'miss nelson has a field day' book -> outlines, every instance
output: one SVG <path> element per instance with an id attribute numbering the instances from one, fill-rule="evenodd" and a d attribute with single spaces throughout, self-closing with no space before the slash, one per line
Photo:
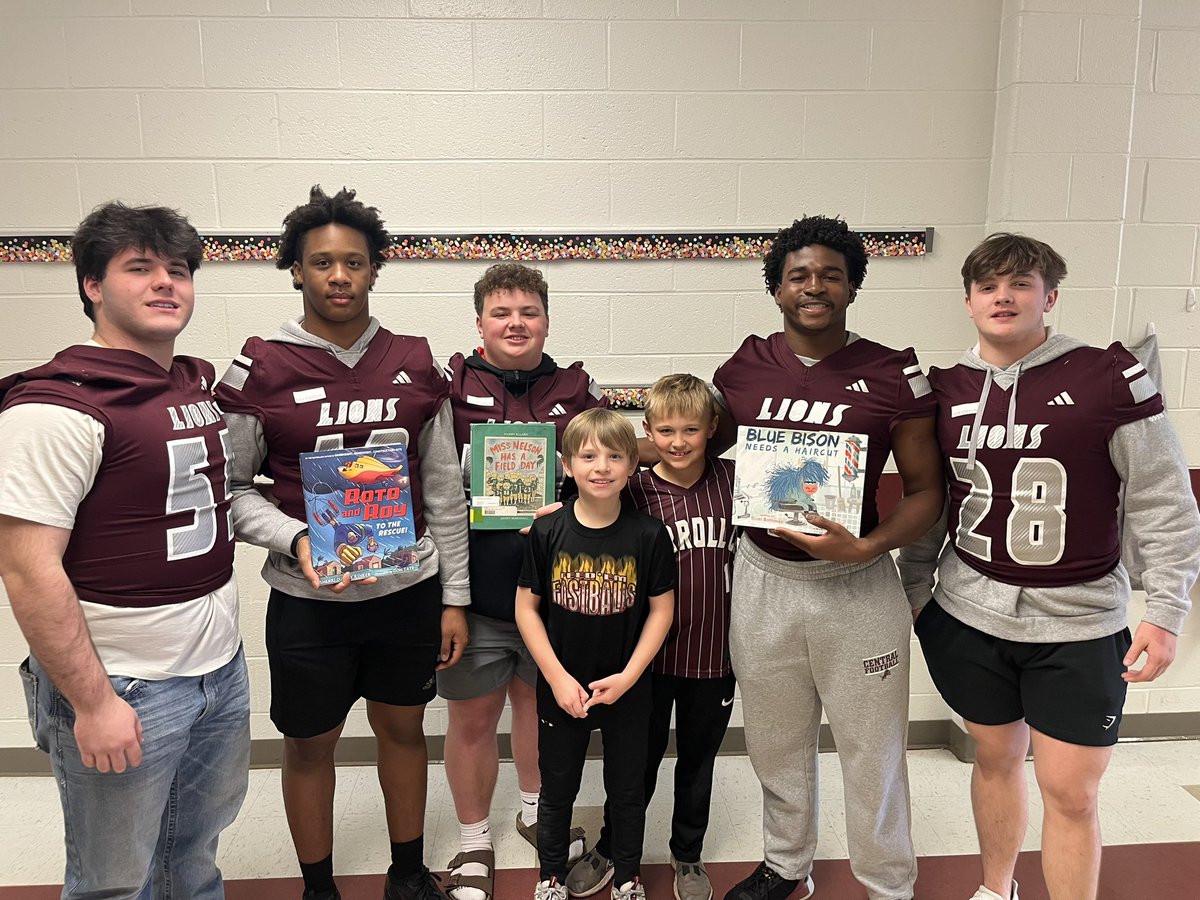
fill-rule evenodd
<path id="1" fill-rule="evenodd" d="M 805 515 L 815 513 L 840 524 L 856 536 L 860 536 L 862 504 L 862 476 L 867 464 L 868 435 L 856 433 L 740 426 L 736 448 L 733 525 L 774 529 L 785 528 L 809 534 L 823 534 L 823 530 L 809 523 Z"/>
<path id="2" fill-rule="evenodd" d="M 519 529 L 531 524 L 537 509 L 553 502 L 556 476 L 556 426 L 548 423 L 478 423 L 471 425 L 471 494 L 470 527 L 474 529 Z"/>
<path id="3" fill-rule="evenodd" d="M 406 445 L 388 444 L 370 447 L 319 451 L 299 454 L 313 565 L 322 584 L 338 583 L 347 572 L 353 581 L 418 568 Z"/>

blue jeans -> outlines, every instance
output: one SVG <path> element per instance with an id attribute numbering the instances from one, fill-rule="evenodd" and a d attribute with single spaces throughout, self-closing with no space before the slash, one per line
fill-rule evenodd
<path id="1" fill-rule="evenodd" d="M 102 773 L 82 765 L 74 734 L 75 711 L 32 656 L 21 668 L 33 731 L 38 748 L 48 752 L 59 789 L 65 824 L 66 867 L 62 899 L 90 897 L 96 900 L 219 900 L 224 897 L 223 882 L 215 861 L 219 833 L 235 820 L 247 790 L 249 755 L 249 686 L 243 650 L 228 663 L 207 675 L 151 681 L 112 676 L 113 689 L 136 711 L 143 727 L 143 763 L 122 773 Z"/>

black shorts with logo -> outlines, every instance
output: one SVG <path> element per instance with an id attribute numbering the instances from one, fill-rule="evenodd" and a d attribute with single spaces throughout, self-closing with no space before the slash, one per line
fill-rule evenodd
<path id="1" fill-rule="evenodd" d="M 931 599 L 914 624 L 932 679 L 948 705 L 967 721 L 982 725 L 1003 725 L 1023 719 L 1034 729 L 1058 740 L 1081 746 L 1112 746 L 1117 740 L 1127 686 L 1121 676 L 1126 670 L 1123 660 L 1132 642 L 1128 628 L 1108 636 L 1086 641 L 1050 643 L 1025 643 L 994 637 L 958 621 Z"/>
<path id="2" fill-rule="evenodd" d="M 435 671 L 441 644 L 442 590 L 436 574 L 399 592 L 361 601 L 318 600 L 294 597 L 272 588 L 266 618 L 266 637 L 271 679 L 271 719 L 282 734 L 302 739 L 320 735 L 339 725 L 359 698 L 397 706 L 422 706 L 435 697 Z"/>

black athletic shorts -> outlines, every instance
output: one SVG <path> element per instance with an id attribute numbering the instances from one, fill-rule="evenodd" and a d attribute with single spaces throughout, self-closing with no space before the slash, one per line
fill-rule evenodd
<path id="1" fill-rule="evenodd" d="M 1028 643 L 996 638 L 959 621 L 931 600 L 914 624 L 933 681 L 948 705 L 967 721 L 982 725 L 1003 725 L 1023 719 L 1033 728 L 1060 741 L 1083 746 L 1112 746 L 1117 740 L 1127 686 L 1121 676 L 1126 670 L 1123 660 L 1132 642 L 1128 629 L 1097 639 L 1076 642 Z"/>
<path id="2" fill-rule="evenodd" d="M 271 720 L 283 735 L 296 738 L 316 737 L 340 725 L 358 698 L 399 706 L 426 705 L 435 695 L 435 671 L 441 644 L 442 591 L 436 574 L 404 590 L 372 599 L 348 602 L 294 597 L 272 588 L 266 618 L 266 637 L 271 679 Z"/>

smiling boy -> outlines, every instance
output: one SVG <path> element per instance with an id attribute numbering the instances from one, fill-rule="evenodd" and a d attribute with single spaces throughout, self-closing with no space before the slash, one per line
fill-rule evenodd
<path id="1" fill-rule="evenodd" d="M 823 535 L 747 528 L 734 563 L 730 641 L 733 668 L 740 687 L 748 755 L 763 786 L 764 861 L 731 890 L 725 900 L 800 900 L 814 892 L 811 869 L 818 839 L 817 750 L 822 710 L 827 713 L 843 771 L 850 864 L 871 900 L 910 899 L 917 868 L 911 835 L 906 750 L 911 619 L 889 550 L 923 535 L 943 507 L 942 479 L 934 431 L 932 398 L 913 349 L 894 350 L 847 331 L 847 312 L 865 278 L 868 259 L 861 239 L 842 220 L 812 215 L 778 232 L 763 263 L 764 281 L 782 317 L 783 330 L 765 338 L 751 335 L 714 376 L 728 424 L 868 434 L 863 470 L 861 537 L 820 516 L 807 516 Z M 876 488 L 889 453 L 894 456 L 905 494 L 885 518 L 875 507 Z"/>
<path id="2" fill-rule="evenodd" d="M 674 618 L 665 642 L 651 664 L 652 703 L 645 784 L 647 804 L 655 790 L 659 766 L 666 752 L 674 711 L 677 753 L 669 846 L 674 873 L 674 892 L 677 900 L 710 900 L 713 891 L 701 854 L 709 820 L 714 764 L 731 715 L 735 688 L 729 657 L 730 582 L 734 536 L 732 525 L 733 462 L 707 454 L 708 443 L 717 425 L 713 397 L 707 385 L 693 374 L 673 374 L 659 379 L 648 392 L 643 427 L 659 454 L 659 463 L 631 477 L 628 493 L 638 509 L 664 522 L 676 551 L 677 577 Z M 570 894 L 578 898 L 593 895 L 611 876 L 611 808 L 606 806 L 605 826 L 595 847 L 573 867 L 567 881 Z"/>
<path id="3" fill-rule="evenodd" d="M 1200 564 L 1200 523 L 1183 453 L 1147 370 L 1118 342 L 1102 350 L 1048 330 L 1044 318 L 1057 304 L 1067 264 L 1051 246 L 1026 236 L 998 232 L 973 249 L 962 266 L 966 310 L 978 330 L 978 344 L 953 368 L 931 370 L 930 379 L 938 406 L 938 435 L 949 481 L 949 516 L 926 539 L 901 551 L 901 568 L 911 605 L 922 609 L 915 625 L 934 682 L 978 746 L 972 781 L 972 801 L 981 850 L 983 881 L 972 900 L 1017 900 L 1013 871 L 1028 823 L 1025 755 L 1032 741 L 1035 770 L 1044 805 L 1041 864 L 1053 900 L 1092 900 L 1097 896 L 1101 846 L 1097 809 L 1099 784 L 1117 738 L 1127 684 L 1151 682 L 1171 664 Z M 1132 639 L 1126 626 L 1131 580 L 1120 558 L 1119 500 L 1125 498 L 1124 522 L 1141 548 L 1147 612 Z M 947 529 L 952 539 L 937 561 Z M 1144 652 L 1143 668 L 1130 669 Z"/>
<path id="4" fill-rule="evenodd" d="M 521 805 L 516 821 L 517 832 L 537 848 L 539 789 L 535 665 L 515 625 L 514 600 L 527 538 L 516 530 L 470 530 L 471 604 L 467 612 L 471 641 L 458 665 L 438 673 L 438 692 L 447 701 L 446 774 L 458 819 L 461 850 L 449 864 L 448 892 L 457 900 L 489 900 L 493 892 L 495 859 L 490 814 L 499 768 L 497 727 L 507 699 L 511 704 L 511 743 Z M 560 367 L 544 350 L 550 327 L 548 286 L 540 270 L 507 261 L 490 266 L 474 286 L 475 325 L 483 344 L 469 355 L 457 354 L 449 360 L 450 396 L 465 488 L 470 488 L 470 436 L 472 424 L 495 422 L 553 422 L 559 444 L 572 418 L 584 410 L 608 405 L 580 363 Z M 583 833 L 578 829 L 573 836 L 573 857 L 583 853 Z M 563 482 L 561 468 L 556 477 L 556 497 Z"/>
<path id="5" fill-rule="evenodd" d="M 216 394 L 234 436 L 233 513 L 239 539 L 270 549 L 262 574 L 271 588 L 265 633 L 271 673 L 271 719 L 284 735 L 283 801 L 304 880 L 306 900 L 338 900 L 333 874 L 334 752 L 352 704 L 365 697 L 367 718 L 376 739 L 392 861 L 385 884 L 385 900 L 435 900 L 442 895 L 422 859 L 427 757 L 423 728 L 424 705 L 434 697 L 435 670 L 456 663 L 468 638 L 463 607 L 468 601 L 466 510 L 454 447 L 448 384 L 423 337 L 392 334 L 370 314 L 369 297 L 390 241 L 378 212 L 345 189 L 330 197 L 316 185 L 307 201 L 286 216 L 277 265 L 288 272 L 303 301 L 303 316 L 284 323 L 268 340 L 250 338 L 221 380 Z M 418 569 L 322 588 L 312 567 L 298 456 L 307 451 L 391 444 L 407 445 Z M 252 482 L 266 462 L 278 507 L 261 495 Z M 375 415 L 341 414 L 341 408 L 381 411 Z"/>
<path id="6" fill-rule="evenodd" d="M 533 523 L 516 597 L 516 619 L 522 636 L 538 667 L 537 697 L 541 783 L 539 830 L 540 874 L 534 900 L 566 900 L 570 819 L 592 730 L 601 730 L 604 748 L 604 780 L 613 823 L 612 848 L 616 878 L 611 893 L 613 900 L 645 900 L 639 872 L 645 821 L 644 781 L 652 686 L 645 672 L 671 625 L 676 568 L 672 546 L 663 523 L 622 503 L 621 495 L 637 464 L 637 443 L 631 424 L 617 411 L 595 409 L 577 415 L 563 435 L 563 464 L 578 486 L 579 497 Z"/>
<path id="7" fill-rule="evenodd" d="M 181 897 L 220 900 L 225 894 L 216 859 L 218 836 L 235 819 L 246 792 L 250 744 L 248 679 L 239 634 L 239 609 L 228 501 L 229 436 L 209 394 L 215 374 L 209 362 L 174 354 L 175 342 L 194 312 L 194 276 L 204 248 L 194 228 L 174 210 L 110 203 L 97 208 L 81 223 L 71 243 L 83 311 L 96 326 L 91 341 L 62 350 L 51 363 L 0 382 L 0 569 L 13 613 L 29 643 L 31 655 L 21 667 L 36 744 L 48 754 L 59 790 L 67 836 L 63 898 L 161 896 L 164 882 Z"/>

